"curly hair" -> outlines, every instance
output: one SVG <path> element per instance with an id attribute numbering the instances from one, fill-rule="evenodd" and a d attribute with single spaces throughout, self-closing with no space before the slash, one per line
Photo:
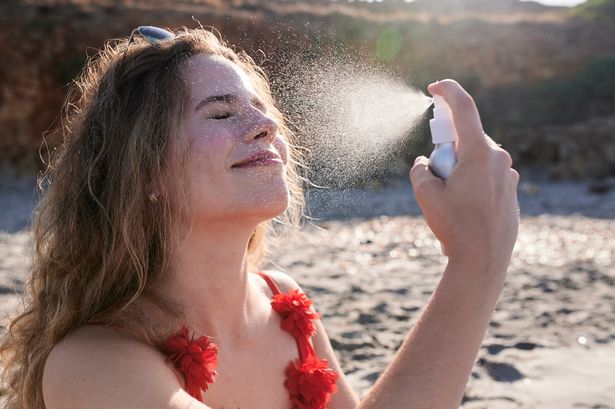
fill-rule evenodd
<path id="1" fill-rule="evenodd" d="M 127 38 L 108 41 L 96 55 L 89 59 L 79 77 L 72 83 L 64 105 L 62 126 L 58 129 L 63 141 L 55 151 L 39 181 L 42 196 L 35 213 L 34 234 L 35 247 L 33 267 L 24 292 L 25 310 L 10 318 L 0 346 L 0 358 L 3 366 L 2 379 L 7 388 L 6 403 L 9 408 L 43 409 L 42 376 L 46 360 L 53 347 L 70 332 L 92 321 L 101 321 L 133 333 L 150 343 L 156 342 L 156 335 L 139 312 L 137 300 L 145 299 L 181 320 L 181 310 L 149 289 L 168 269 L 169 257 L 189 219 L 184 200 L 168 199 L 185 197 L 188 189 L 180 183 L 165 183 L 171 176 L 187 170 L 182 168 L 171 169 L 170 162 L 182 164 L 184 160 L 168 161 L 164 157 L 180 158 L 187 153 L 187 141 L 175 132 L 186 109 L 190 90 L 184 79 L 182 69 L 191 56 L 201 54 L 223 56 L 245 71 L 279 127 L 279 131 L 289 146 L 289 159 L 286 176 L 290 192 L 290 201 L 284 213 L 274 219 L 262 222 L 254 229 L 248 244 L 247 264 L 250 271 L 259 268 L 266 256 L 267 244 L 282 231 L 287 232 L 299 226 L 304 207 L 302 183 L 305 168 L 302 150 L 296 142 L 285 118 L 275 106 L 266 75 L 244 51 L 236 52 L 210 31 L 202 28 L 190 29 L 184 27 L 175 31 L 175 37 L 153 45 L 139 38 L 127 47 Z M 160 199 L 152 202 L 149 197 L 152 191 L 159 193 Z"/>

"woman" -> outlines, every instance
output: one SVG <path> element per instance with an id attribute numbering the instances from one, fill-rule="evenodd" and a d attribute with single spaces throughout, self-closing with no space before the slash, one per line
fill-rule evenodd
<path id="1" fill-rule="evenodd" d="M 297 225 L 302 206 L 300 153 L 272 99 L 266 79 L 248 56 L 234 52 L 205 29 L 173 32 L 142 26 L 134 38 L 107 44 L 98 56 L 90 60 L 68 99 L 63 143 L 44 178 L 46 191 L 38 209 L 35 236 L 37 250 L 25 311 L 11 322 L 1 347 L 9 408 L 246 408 L 457 408 L 504 280 L 519 226 L 516 193 L 519 175 L 512 169 L 510 156 L 483 133 L 478 113 L 470 96 L 452 79 L 430 85 L 430 92 L 444 97 L 452 108 L 460 139 L 458 164 L 446 184 L 431 174 L 425 157 L 418 157 L 409 175 L 426 220 L 448 255 L 449 264 L 425 311 L 380 379 L 360 403 L 343 374 L 319 317 L 296 282 L 284 272 L 258 271 L 275 221 L 287 226 Z"/>

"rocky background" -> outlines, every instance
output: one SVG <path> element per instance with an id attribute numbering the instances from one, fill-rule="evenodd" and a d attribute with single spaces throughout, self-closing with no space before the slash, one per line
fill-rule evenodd
<path id="1" fill-rule="evenodd" d="M 290 55 L 308 60 L 335 49 L 351 50 L 364 58 L 390 67 L 402 78 L 423 89 L 429 82 L 446 77 L 456 78 L 473 94 L 479 106 L 487 132 L 511 153 L 519 170 L 556 179 L 601 179 L 615 174 L 615 0 L 591 0 L 572 9 L 541 6 L 537 3 L 512 0 L 418 0 L 414 2 L 317 1 L 187 0 L 168 2 L 149 0 L 5 0 L 0 5 L 0 48 L 4 61 L 0 68 L 0 161 L 27 172 L 40 167 L 39 153 L 43 136 L 47 135 L 48 147 L 58 142 L 48 132 L 59 124 L 59 112 L 67 87 L 84 63 L 107 39 L 127 36 L 138 25 L 181 26 L 196 27 L 195 20 L 218 29 L 229 42 L 253 55 L 274 81 Z M 403 157 L 412 158 L 417 152 L 406 152 Z"/>

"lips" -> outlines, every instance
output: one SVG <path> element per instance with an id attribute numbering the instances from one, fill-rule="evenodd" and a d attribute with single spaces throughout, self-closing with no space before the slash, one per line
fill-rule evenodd
<path id="1" fill-rule="evenodd" d="M 262 151 L 256 153 L 241 161 L 232 165 L 233 168 L 248 165 L 252 163 L 266 161 L 272 159 L 276 159 L 282 161 L 279 155 L 271 151 Z"/>

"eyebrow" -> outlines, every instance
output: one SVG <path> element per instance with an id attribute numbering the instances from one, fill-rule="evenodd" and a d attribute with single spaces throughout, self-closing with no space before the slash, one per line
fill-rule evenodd
<path id="1" fill-rule="evenodd" d="M 216 95 L 210 96 L 200 101 L 195 108 L 195 112 L 207 105 L 211 103 L 221 102 L 231 104 L 236 103 L 237 99 L 236 95 L 230 94 L 226 94 L 222 95 Z M 253 97 L 251 100 L 252 103 L 260 108 L 265 108 L 265 104 L 257 97 Z"/>
<path id="2" fill-rule="evenodd" d="M 228 103 L 232 103 L 236 102 L 236 98 L 234 95 L 230 94 L 225 94 L 223 95 L 216 95 L 210 96 L 200 101 L 196 107 L 195 106 L 195 111 L 196 111 L 207 105 L 211 103 L 219 102 Z"/>

